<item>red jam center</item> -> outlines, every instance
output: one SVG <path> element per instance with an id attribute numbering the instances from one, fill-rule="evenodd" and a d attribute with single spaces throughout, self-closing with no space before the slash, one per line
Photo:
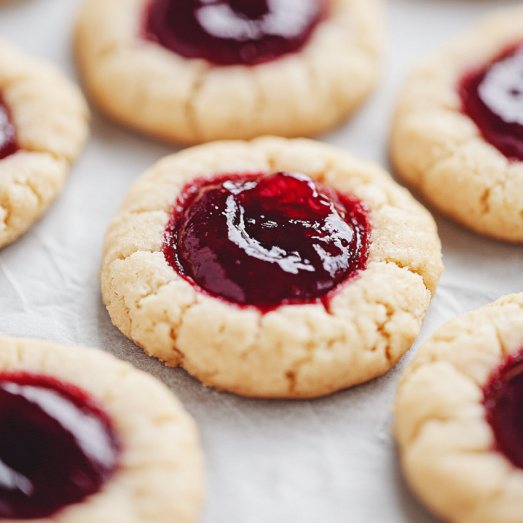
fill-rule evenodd
<path id="1" fill-rule="evenodd" d="M 306 44 L 317 25 L 327 14 L 327 0 L 150 0 L 145 16 L 144 25 L 144 34 L 147 39 L 157 42 L 166 48 L 187 58 L 201 58 L 217 65 L 254 65 L 274 60 L 286 54 L 297 52 Z"/>
<path id="2" fill-rule="evenodd" d="M 504 362 L 493 372 L 487 385 L 484 389 L 484 403 L 487 414 L 487 418 L 494 432 L 497 447 L 516 467 L 523 468 L 523 349 L 517 353 L 506 358 Z"/>
<path id="3" fill-rule="evenodd" d="M 16 138 L 16 132 L 15 127 L 11 119 L 9 111 L 0 95 L 0 160 L 14 153 L 18 150 L 18 146 Z"/>
<path id="4" fill-rule="evenodd" d="M 164 253 L 171 266 L 187 279 L 212 295 L 240 305 L 253 305 L 265 312 L 283 304 L 309 303 L 324 299 L 330 291 L 365 267 L 367 258 L 368 228 L 367 216 L 363 205 L 355 198 L 339 194 L 301 174 L 278 173 L 270 175 L 257 174 L 227 175 L 209 180 L 201 179 L 185 188 L 175 208 L 165 236 Z"/>
<path id="5" fill-rule="evenodd" d="M 485 140 L 495 147 L 509 159 L 513 161 L 523 161 L 523 43 L 506 49 L 492 61 L 482 68 L 470 72 L 462 78 L 459 90 L 464 111 L 477 125 Z"/>
<path id="6" fill-rule="evenodd" d="M 0 374 L 0 518 L 9 520 L 46 518 L 63 508 L 83 500 L 88 496 L 97 492 L 116 469 L 120 450 L 119 441 L 106 414 L 83 392 L 76 388 L 48 377 L 23 373 L 19 374 Z"/>

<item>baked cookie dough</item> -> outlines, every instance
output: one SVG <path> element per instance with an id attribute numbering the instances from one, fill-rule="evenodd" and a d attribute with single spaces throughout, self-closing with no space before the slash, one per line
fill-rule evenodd
<path id="1" fill-rule="evenodd" d="M 189 149 L 161 160 L 134 184 L 106 235 L 101 278 L 103 298 L 115 326 L 148 353 L 173 366 L 181 366 L 207 385 L 248 396 L 297 398 L 321 396 L 374 378 L 387 372 L 408 349 L 418 333 L 442 269 L 440 243 L 433 219 L 428 212 L 376 165 L 364 163 L 331 146 L 307 140 L 264 138 L 249 142 L 219 142 Z"/>
<path id="2" fill-rule="evenodd" d="M 432 204 L 445 214 L 478 233 L 512 242 L 523 243 L 523 115 L 522 110 L 523 74 L 523 7 L 517 7 L 499 11 L 483 20 L 479 25 L 432 57 L 427 59 L 412 73 L 400 98 L 393 123 L 391 142 L 391 156 L 397 172 Z"/>
<path id="3" fill-rule="evenodd" d="M 202 462 L 195 425 L 179 403 L 160 382 L 101 351 L 62 346 L 41 341 L 0 337 L 0 456 L 2 467 L 0 482 L 0 520 L 39 521 L 49 523 L 91 522 L 104 523 L 124 522 L 143 523 L 188 523 L 197 521 L 202 497 Z"/>
<path id="4" fill-rule="evenodd" d="M 287 136 L 315 135 L 331 128 L 346 118 L 373 89 L 378 76 L 383 29 L 381 0 L 292 0 L 239 2 L 235 0 L 221 0 L 214 2 L 187 0 L 85 0 L 79 16 L 76 34 L 77 61 L 92 98 L 105 113 L 125 125 L 163 139 L 189 144 L 221 139 L 246 139 L 268 134 Z"/>
<path id="5" fill-rule="evenodd" d="M 523 293 L 505 297 L 492 304 L 469 313 L 445 325 L 419 350 L 400 383 L 396 405 L 395 433 L 401 453 L 401 461 L 407 480 L 414 491 L 433 512 L 447 521 L 458 523 L 518 523 L 522 521 L 523 505 Z"/>
<path id="6" fill-rule="evenodd" d="M 61 191 L 66 175 L 85 142 L 88 132 L 88 111 L 85 101 L 77 88 L 51 65 L 30 57 L 0 38 L 0 247 L 7 245 L 24 233 L 44 212 Z"/>

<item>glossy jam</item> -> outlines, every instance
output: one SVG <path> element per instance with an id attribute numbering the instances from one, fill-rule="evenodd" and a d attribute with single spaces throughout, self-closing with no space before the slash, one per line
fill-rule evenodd
<path id="1" fill-rule="evenodd" d="M 523 349 L 517 353 L 509 357 L 493 372 L 487 385 L 484 389 L 484 402 L 488 420 L 494 432 L 498 450 L 504 454 L 516 467 L 523 468 Z"/>
<path id="2" fill-rule="evenodd" d="M 18 150 L 15 127 L 13 123 L 8 109 L 0 96 L 0 160 L 14 153 Z"/>
<path id="3" fill-rule="evenodd" d="M 0 374 L 0 519 L 22 519 L 45 518 L 70 505 L 79 502 L 98 491 L 116 469 L 121 446 L 108 417 L 86 394 L 76 388 L 48 377 L 29 374 Z"/>
<path id="4" fill-rule="evenodd" d="M 355 198 L 339 194 L 312 181 L 309 177 L 299 174 L 277 173 L 272 175 L 254 174 L 223 176 L 209 180 L 200 180 L 186 187 L 176 206 L 165 236 L 164 253 L 170 264 L 181 274 L 209 294 L 240 305 L 255 306 L 264 312 L 283 304 L 309 303 L 324 299 L 340 284 L 364 269 L 367 257 L 368 225 L 365 209 Z"/>
<path id="5" fill-rule="evenodd" d="M 485 66 L 467 73 L 462 79 L 459 88 L 464 112 L 476 123 L 485 140 L 495 147 L 509 159 L 513 161 L 523 161 L 523 42 L 504 50 L 492 61 Z"/>
<path id="6" fill-rule="evenodd" d="M 254 65 L 274 60 L 286 54 L 297 52 L 306 44 L 317 25 L 326 16 L 328 0 L 150 0 L 144 18 L 144 36 L 170 50 L 187 58 L 201 58 L 217 65 Z"/>

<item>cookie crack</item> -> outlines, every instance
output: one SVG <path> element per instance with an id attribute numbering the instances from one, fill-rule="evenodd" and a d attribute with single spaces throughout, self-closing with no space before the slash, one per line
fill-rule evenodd
<path id="1" fill-rule="evenodd" d="M 329 184 L 326 182 L 327 174 L 328 172 L 332 171 L 336 163 L 335 160 L 331 159 L 326 159 L 325 165 L 322 170 L 317 173 L 316 174 L 317 181 L 322 184 L 327 185 Z"/>
<path id="2" fill-rule="evenodd" d="M 2 223 L 4 227 L 3 228 L 4 230 L 8 229 L 12 218 L 12 214 L 13 214 L 12 208 L 8 201 L 7 201 L 3 197 L 0 203 L 0 209 L 3 211 L 2 216 Z"/>
<path id="3" fill-rule="evenodd" d="M 178 320 L 175 322 L 168 320 L 159 320 L 168 326 L 169 330 L 169 337 L 171 341 L 171 350 L 174 357 L 168 361 L 169 366 L 183 366 L 185 355 L 180 349 L 178 342 L 178 337 L 185 321 L 186 315 L 193 307 L 199 303 L 198 297 L 195 295 L 191 301 L 180 305 Z M 135 315 L 133 309 L 138 311 L 142 309 L 145 301 L 152 297 L 159 295 L 166 287 L 176 283 L 177 279 L 171 279 L 149 286 L 149 288 L 130 304 L 126 302 L 125 305 L 129 319 L 131 333 L 136 323 Z M 144 252 L 153 252 L 151 251 L 137 251 L 133 254 Z M 131 254 L 124 259 L 131 258 Z M 133 335 L 133 340 L 136 341 Z"/>
<path id="4" fill-rule="evenodd" d="M 124 51 L 126 48 L 126 43 L 119 41 L 108 41 L 98 48 L 95 56 L 97 60 L 104 60 L 111 55 L 116 52 L 123 49 Z"/>
<path id="5" fill-rule="evenodd" d="M 493 193 L 499 187 L 505 195 L 508 179 L 506 171 L 503 171 L 503 178 L 495 180 L 492 184 L 485 188 L 479 199 L 480 210 L 480 214 L 483 216 L 490 213 L 492 209 L 491 206 L 490 200 Z M 523 219 L 523 208 L 520 213 Z"/>
<path id="6" fill-rule="evenodd" d="M 33 145 L 28 146 L 26 145 L 20 150 L 23 152 L 48 155 L 50 157 L 54 160 L 60 162 L 65 162 L 68 167 L 72 166 L 74 162 L 73 158 L 71 158 L 64 154 L 58 153 L 60 152 L 50 150 L 46 148 Z"/>
<path id="7" fill-rule="evenodd" d="M 428 414 L 421 417 L 415 422 L 412 430 L 407 439 L 406 444 L 410 446 L 415 444 L 415 443 L 420 436 L 423 429 L 429 422 L 434 421 L 447 422 L 453 419 L 451 415 L 445 416 L 438 414 Z M 446 360 L 437 360 L 435 361 L 430 361 L 424 362 L 415 367 L 408 376 L 408 382 L 412 379 L 413 374 L 425 368 L 429 368 L 437 363 L 448 365 L 454 371 L 467 381 L 468 383 L 473 385 L 476 390 L 481 390 L 481 387 L 469 376 L 455 365 L 452 361 Z M 400 385 L 404 387 L 405 381 Z"/>
<path id="8" fill-rule="evenodd" d="M 395 312 L 392 308 L 389 303 L 383 303 L 377 302 L 385 308 L 386 318 L 381 322 L 376 323 L 376 328 L 377 332 L 380 336 L 385 342 L 385 352 L 384 352 L 387 362 L 389 366 L 393 364 L 394 360 L 394 356 L 392 353 L 392 349 L 391 336 L 387 329 L 389 325 L 393 319 Z"/>
<path id="9" fill-rule="evenodd" d="M 180 312 L 179 321 L 173 324 L 171 323 L 169 324 L 170 328 L 169 333 L 172 343 L 172 351 L 176 358 L 176 364 L 183 367 L 186 355 L 180 348 L 178 343 L 178 339 L 180 332 L 183 328 L 186 318 L 186 316 L 190 311 L 193 308 L 198 304 L 198 299 L 195 297 L 190 303 L 184 304 L 180 307 Z"/>
<path id="10" fill-rule="evenodd" d="M 173 283 L 173 280 L 169 280 L 161 283 L 155 286 L 151 287 L 136 300 L 135 305 L 136 309 L 139 310 L 143 308 L 143 302 L 149 298 L 158 294 L 164 288 Z"/>
<path id="11" fill-rule="evenodd" d="M 1 89 L 4 91 L 17 84 L 18 82 L 30 80 L 31 79 L 31 75 L 27 73 L 22 73 L 18 75 L 9 79 L 3 79 L 1 82 Z"/>
<path id="12" fill-rule="evenodd" d="M 483 215 L 490 213 L 491 209 L 489 200 L 493 190 L 493 188 L 489 187 L 485 189 L 480 197 L 479 201 L 481 210 L 480 213 Z"/>
<path id="13" fill-rule="evenodd" d="M 8 191 L 2 195 L 0 202 L 0 207 L 4 212 L 2 217 L 2 221 L 5 229 L 9 229 L 14 218 L 18 213 L 13 208 L 13 206 L 10 201 L 10 193 Z M 11 186 L 17 186 L 29 190 L 36 200 L 37 208 L 36 214 L 39 214 L 45 206 L 41 195 L 34 187 L 28 179 L 22 180 L 13 179 L 10 183 Z"/>
<path id="14" fill-rule="evenodd" d="M 33 183 L 30 179 L 25 179 L 25 183 L 21 184 L 28 188 L 37 200 L 38 207 L 41 209 L 45 206 L 44 198 L 36 188 Z"/>
<path id="15" fill-rule="evenodd" d="M 500 329 L 497 324 L 493 321 L 493 327 L 497 342 L 498 342 L 501 354 L 503 357 L 508 355 L 511 352 L 507 346 L 507 345 L 504 340 Z"/>
<path id="16" fill-rule="evenodd" d="M 149 249 L 136 248 L 130 252 L 124 253 L 120 252 L 116 254 L 116 258 L 112 258 L 105 262 L 105 263 L 109 269 L 114 263 L 119 262 L 124 262 L 128 259 L 138 254 L 143 253 L 152 253 L 152 254 L 160 252 L 160 251 Z"/>
<path id="17" fill-rule="evenodd" d="M 487 143 L 481 136 L 467 136 L 459 140 L 453 141 L 452 146 L 444 148 L 440 154 L 436 154 L 426 168 L 420 170 L 420 184 L 421 190 L 424 194 L 428 193 L 426 186 L 427 180 L 439 165 L 454 157 L 459 156 L 465 145 L 469 144 L 477 140 Z M 502 170 L 502 178 L 496 179 L 484 189 L 478 199 L 478 206 L 480 210 L 480 215 L 483 216 L 492 212 L 492 207 L 490 201 L 492 194 L 496 188 L 501 188 L 505 191 L 508 180 L 507 168 Z M 459 114 L 456 110 L 451 109 L 451 113 Z M 523 208 L 520 213 L 523 220 Z"/>
<path id="18" fill-rule="evenodd" d="M 409 273 L 416 277 L 420 278 L 425 288 L 430 294 L 432 296 L 433 294 L 426 280 L 426 277 L 423 270 L 417 267 L 414 267 L 399 260 L 389 257 L 387 257 L 381 260 L 384 263 L 389 263 L 394 265 L 400 269 Z"/>
<path id="19" fill-rule="evenodd" d="M 413 428 L 409 435 L 405 444 L 403 445 L 410 447 L 414 446 L 421 435 L 423 431 L 428 424 L 432 422 L 437 422 L 444 423 L 448 422 L 452 419 L 450 416 L 436 415 L 428 415 L 423 417 L 418 420 L 414 424 Z"/>
<path id="20" fill-rule="evenodd" d="M 456 140 L 449 146 L 440 147 L 438 152 L 430 160 L 425 167 L 419 169 L 419 177 L 421 191 L 425 194 L 427 194 L 427 179 L 440 164 L 458 155 L 460 151 L 464 146 L 464 145 L 473 141 L 474 137 L 470 136 L 467 136 L 459 140 Z M 451 113 L 457 113 L 453 109 Z"/>
<path id="21" fill-rule="evenodd" d="M 314 349 L 308 349 L 310 352 L 302 358 L 295 361 L 292 365 L 285 373 L 285 379 L 287 380 L 289 393 L 294 394 L 296 393 L 298 384 L 299 374 L 303 366 L 313 361 L 314 355 Z"/>

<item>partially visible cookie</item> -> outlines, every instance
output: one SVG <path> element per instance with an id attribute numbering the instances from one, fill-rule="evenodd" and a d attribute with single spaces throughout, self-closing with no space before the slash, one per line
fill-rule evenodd
<path id="1" fill-rule="evenodd" d="M 32 58 L 0 39 L 0 247 L 10 243 L 26 231 L 43 213 L 60 192 L 71 165 L 78 155 L 86 139 L 88 131 L 88 108 L 79 90 L 57 70 L 53 66 Z"/>
<path id="2" fill-rule="evenodd" d="M 145 351 L 172 366 L 180 365 L 207 385 L 248 396 L 300 398 L 324 395 L 374 378 L 387 372 L 410 346 L 417 334 L 442 270 L 440 244 L 434 222 L 429 213 L 377 166 L 357 161 L 349 154 L 327 145 L 306 140 L 264 138 L 249 142 L 219 142 L 189 149 L 160 161 L 135 183 L 107 232 L 101 277 L 103 298 L 114 324 Z"/>
<path id="3" fill-rule="evenodd" d="M 398 103 L 392 129 L 391 154 L 394 165 L 399 174 L 437 208 L 457 221 L 479 233 L 500 239 L 519 243 L 523 243 L 523 81 L 523 7 L 513 7 L 490 15 L 476 27 L 418 66 L 409 78 Z"/>
<path id="4" fill-rule="evenodd" d="M 400 383 L 396 404 L 395 434 L 400 448 L 402 466 L 410 486 L 433 512 L 447 521 L 458 523 L 521 523 L 523 511 L 523 293 L 505 297 L 492 304 L 469 313 L 445 325 L 419 350 Z"/>
<path id="5" fill-rule="evenodd" d="M 85 0 L 79 17 L 76 35 L 76 49 L 78 64 L 92 98 L 105 113 L 128 126 L 164 139 L 185 143 L 196 143 L 220 139 L 246 139 L 268 134 L 291 136 L 314 135 L 329 129 L 347 117 L 372 90 L 377 80 L 383 34 L 381 0 L 292 0 L 243 2 L 224 0 L 209 3 L 202 0 Z"/>
<path id="6" fill-rule="evenodd" d="M 48 523 L 94 522 L 99 523 L 131 522 L 136 523 L 191 523 L 197 521 L 202 499 L 202 462 L 195 425 L 183 408 L 160 382 L 103 352 L 33 340 L 0 337 L 0 458 L 2 465 L 0 480 L 0 520 L 5 521 L 40 521 Z"/>

